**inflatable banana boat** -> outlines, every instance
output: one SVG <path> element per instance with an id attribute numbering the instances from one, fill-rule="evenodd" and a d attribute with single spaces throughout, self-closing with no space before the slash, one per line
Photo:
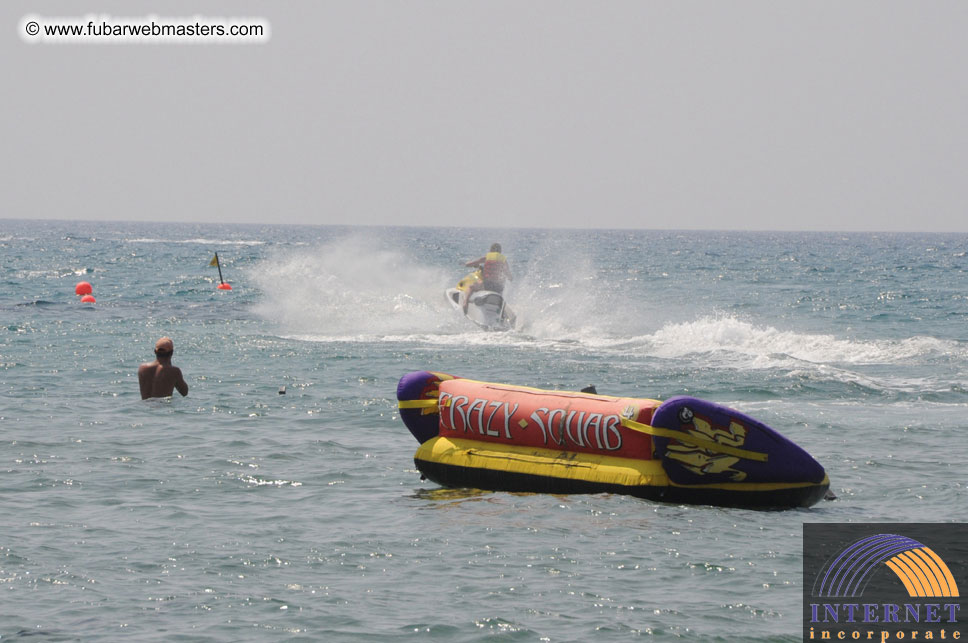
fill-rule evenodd
<path id="1" fill-rule="evenodd" d="M 809 507 L 824 497 L 830 481 L 822 466 L 798 446 L 764 424 L 737 411 L 707 401 L 681 396 L 664 401 L 604 396 L 593 393 L 553 391 L 464 379 L 442 373 L 419 371 L 406 374 L 399 382 L 397 393 L 401 418 L 420 444 L 413 459 L 423 476 L 443 486 L 519 492 L 566 493 L 621 493 L 664 502 L 759 508 Z"/>

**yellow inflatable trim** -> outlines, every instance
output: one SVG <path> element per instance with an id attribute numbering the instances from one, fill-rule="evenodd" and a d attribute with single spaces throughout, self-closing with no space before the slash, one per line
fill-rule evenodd
<path id="1" fill-rule="evenodd" d="M 736 482 L 705 484 L 693 484 L 687 485 L 672 483 L 670 481 L 670 486 L 674 487 L 700 490 L 707 489 L 718 489 L 734 491 L 745 491 L 766 492 L 802 488 L 815 487 L 823 485 L 830 486 L 829 476 L 825 474 L 824 478 L 820 483 L 812 482 L 778 482 L 774 483 L 760 482 Z"/>
<path id="2" fill-rule="evenodd" d="M 415 459 L 460 467 L 484 469 L 548 477 L 627 486 L 669 486 L 669 480 L 659 461 L 615 457 L 593 454 L 557 451 L 543 448 L 514 446 L 438 436 L 422 444 L 414 455 Z"/>
<path id="3" fill-rule="evenodd" d="M 398 402 L 398 408 L 403 409 L 426 408 L 431 408 L 435 410 L 437 409 L 439 403 L 438 399 L 417 399 L 415 400 L 403 400 Z"/>
<path id="4" fill-rule="evenodd" d="M 729 482 L 684 485 L 672 482 L 663 469 L 661 460 L 643 460 L 491 443 L 438 436 L 421 444 L 414 457 L 418 460 L 459 467 L 472 468 L 626 486 L 676 487 L 685 489 L 766 492 L 829 485 L 829 478 L 826 473 L 822 482 Z"/>
<path id="5" fill-rule="evenodd" d="M 467 378 L 459 378 L 463 381 L 478 384 L 491 389 L 538 395 L 544 395 L 558 397 L 570 397 L 591 399 L 605 401 L 629 400 L 636 402 L 654 402 L 657 407 L 662 401 L 649 398 L 634 398 L 606 395 L 595 393 L 588 393 L 576 391 L 542 389 L 533 387 L 475 380 Z"/>

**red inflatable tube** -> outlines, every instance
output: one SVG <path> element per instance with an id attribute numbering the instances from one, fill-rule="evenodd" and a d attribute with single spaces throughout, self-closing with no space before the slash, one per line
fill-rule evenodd
<path id="1" fill-rule="evenodd" d="M 652 436 L 623 427 L 621 423 L 624 417 L 648 425 L 651 421 L 653 412 L 660 402 L 656 400 L 611 397 L 573 392 L 556 392 L 462 379 L 453 379 L 439 382 L 439 435 L 481 441 L 629 458 L 652 459 Z"/>

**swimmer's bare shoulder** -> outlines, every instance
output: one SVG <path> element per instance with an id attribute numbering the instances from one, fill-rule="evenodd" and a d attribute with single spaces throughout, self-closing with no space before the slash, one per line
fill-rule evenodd
<path id="1" fill-rule="evenodd" d="M 156 362 L 144 363 L 139 366 L 138 373 L 139 385 L 142 399 L 147 399 L 152 397 L 152 384 L 154 377 L 156 367 L 161 366 Z"/>

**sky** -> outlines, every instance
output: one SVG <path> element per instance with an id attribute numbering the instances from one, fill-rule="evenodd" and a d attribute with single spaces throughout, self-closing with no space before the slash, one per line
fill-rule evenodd
<path id="1" fill-rule="evenodd" d="M 0 68 L 6 88 L 0 101 L 0 218 L 203 222 L 503 227 L 966 232 L 968 193 L 968 1 L 758 1 L 390 0 L 265 2 L 212 0 L 6 0 L 0 7 Z M 257 17 L 270 25 L 271 37 L 263 44 L 60 44 L 29 42 L 21 34 L 24 17 L 88 16 Z"/>

